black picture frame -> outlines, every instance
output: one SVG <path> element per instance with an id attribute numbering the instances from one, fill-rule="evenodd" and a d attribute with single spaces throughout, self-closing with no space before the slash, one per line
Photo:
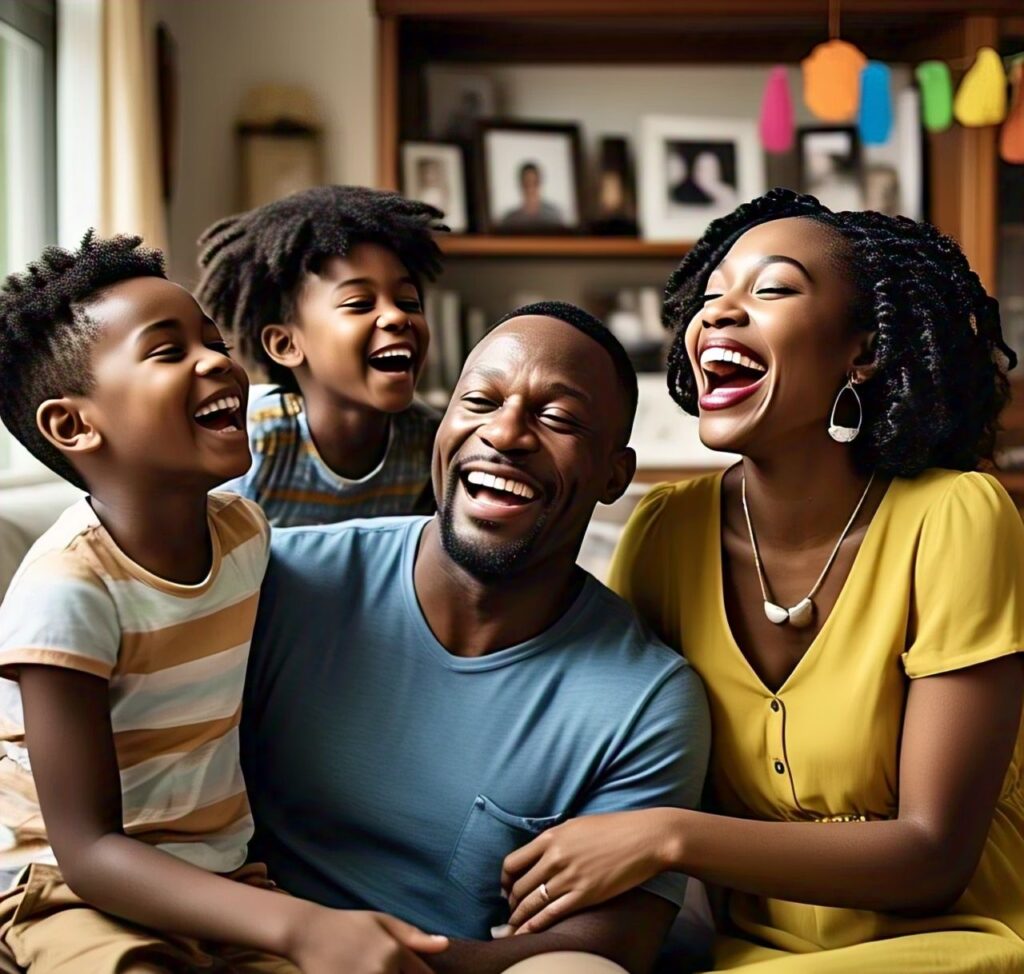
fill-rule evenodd
<path id="1" fill-rule="evenodd" d="M 858 132 L 854 126 L 806 126 L 797 129 L 797 175 L 799 192 L 817 196 L 822 203 L 834 209 L 862 209 L 864 196 L 864 162 Z M 832 153 L 836 161 L 834 178 L 844 180 L 849 184 L 845 189 L 850 190 L 856 187 L 859 202 L 854 205 L 832 206 L 808 163 L 811 141 L 829 136 L 840 136 L 848 142 L 848 151 L 840 155 Z"/>
<path id="2" fill-rule="evenodd" d="M 477 123 L 475 146 L 475 177 L 474 182 L 477 222 L 481 232 L 490 234 L 541 235 L 582 234 L 586 224 L 580 131 L 579 124 L 523 120 L 487 119 Z M 554 211 L 558 209 L 558 202 L 564 207 L 567 201 L 562 199 L 555 203 L 540 202 L 549 209 L 540 213 L 535 221 L 531 221 L 530 214 L 518 211 L 499 214 L 494 212 L 494 198 L 495 188 L 490 177 L 491 165 L 489 135 L 499 132 L 561 136 L 567 140 L 569 170 L 572 186 L 569 193 L 576 218 L 572 220 L 556 218 Z M 529 152 L 525 153 L 518 167 L 522 170 L 532 163 L 534 169 L 540 168 Z M 524 172 L 520 178 L 528 178 Z"/>

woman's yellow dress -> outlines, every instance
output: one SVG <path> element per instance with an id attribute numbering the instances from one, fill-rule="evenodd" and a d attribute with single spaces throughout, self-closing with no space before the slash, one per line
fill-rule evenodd
<path id="1" fill-rule="evenodd" d="M 931 470 L 912 480 L 893 480 L 871 522 L 836 605 L 811 646 L 780 689 L 773 694 L 756 675 L 732 637 L 722 592 L 720 474 L 654 488 L 631 517 L 613 562 L 610 583 L 669 645 L 680 649 L 705 681 L 713 722 L 711 785 L 724 815 L 792 822 L 863 816 L 872 821 L 896 816 L 900 735 L 909 680 L 954 671 L 1024 649 L 1024 524 L 1005 491 L 987 474 Z M 753 969 L 759 974 L 825 974 L 879 972 L 1024 973 L 1024 737 L 1019 735 L 977 871 L 955 907 L 939 915 L 916 919 L 866 910 L 831 908 L 731 892 L 728 907 L 734 929 L 716 941 L 715 970 Z"/>

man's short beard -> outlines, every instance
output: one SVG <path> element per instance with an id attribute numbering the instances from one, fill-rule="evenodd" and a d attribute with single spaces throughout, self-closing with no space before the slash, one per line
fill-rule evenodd
<path id="1" fill-rule="evenodd" d="M 450 471 L 442 508 L 439 513 L 440 534 L 442 547 L 450 559 L 479 581 L 491 581 L 513 575 L 528 556 L 548 517 L 548 510 L 544 510 L 531 529 L 525 536 L 509 542 L 489 544 L 468 542 L 459 536 L 454 525 L 454 497 L 461 478 L 456 469 Z"/>

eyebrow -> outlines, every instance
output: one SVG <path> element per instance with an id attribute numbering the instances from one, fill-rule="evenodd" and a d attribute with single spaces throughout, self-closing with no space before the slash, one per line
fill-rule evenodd
<path id="1" fill-rule="evenodd" d="M 576 399 L 588 405 L 591 403 L 591 396 L 579 388 L 560 381 L 555 381 L 545 386 L 545 392 L 549 395 L 562 395 Z M 497 368 L 486 366 L 477 366 L 468 374 L 467 378 L 478 376 L 494 382 L 500 382 L 507 377 L 505 372 Z"/>
<path id="2" fill-rule="evenodd" d="M 163 319 L 149 324 L 139 330 L 136 336 L 136 343 L 140 343 L 154 332 L 174 330 L 176 331 L 181 330 L 181 323 L 174 319 Z"/>
<path id="3" fill-rule="evenodd" d="M 804 265 L 799 261 L 794 258 L 784 255 L 766 255 L 758 260 L 751 268 L 751 272 L 756 272 L 773 263 L 784 263 L 795 267 L 802 272 L 807 279 L 813 283 L 814 278 Z M 726 257 L 719 264 L 712 273 L 721 269 L 728 262 Z"/>
<path id="4" fill-rule="evenodd" d="M 344 280 L 335 284 L 333 290 L 338 290 L 346 286 L 367 285 L 373 285 L 378 282 L 368 277 L 359 277 Z M 396 282 L 400 285 L 409 284 L 415 287 L 416 283 L 410 276 L 406 275 L 401 278 Z"/>
<path id="5" fill-rule="evenodd" d="M 181 331 L 183 326 L 182 322 L 176 319 L 162 319 L 151 323 L 140 329 L 136 336 L 136 343 L 141 342 L 153 333 L 161 331 Z M 207 315 L 203 314 L 202 319 L 202 327 L 211 326 L 215 328 L 219 331 L 219 327 L 216 322 Z"/>

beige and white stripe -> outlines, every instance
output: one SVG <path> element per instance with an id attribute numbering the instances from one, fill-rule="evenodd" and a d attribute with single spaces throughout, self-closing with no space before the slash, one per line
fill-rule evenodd
<path id="1" fill-rule="evenodd" d="M 16 680 L 19 663 L 64 666 L 109 680 L 112 730 L 120 769 L 125 832 L 193 863 L 216 872 L 228 872 L 243 864 L 253 828 L 239 762 L 238 728 L 247 657 L 269 545 L 269 527 L 256 505 L 235 495 L 213 494 L 208 507 L 214 560 L 208 578 L 196 586 L 179 585 L 154 576 L 120 552 L 84 499 L 69 509 L 29 552 L 0 607 L 0 676 Z M 20 695 L 0 686 L 0 730 L 7 756 L 0 758 L 0 819 L 36 857 L 44 832 L 24 749 Z"/>

